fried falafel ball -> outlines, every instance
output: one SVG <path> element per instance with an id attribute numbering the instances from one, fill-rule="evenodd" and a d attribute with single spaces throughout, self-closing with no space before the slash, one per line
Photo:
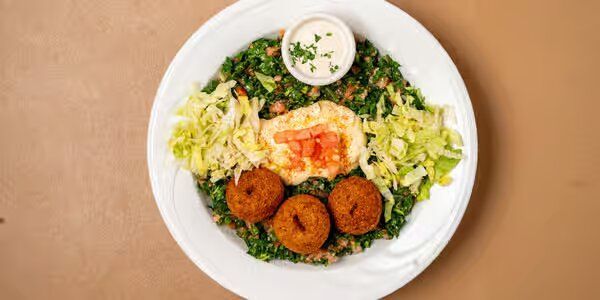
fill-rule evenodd
<path id="1" fill-rule="evenodd" d="M 263 220 L 273 215 L 283 199 L 284 193 L 284 186 L 279 176 L 270 170 L 262 168 L 258 168 L 243 173 L 239 179 L 237 186 L 233 180 L 229 181 L 226 188 L 226 198 L 227 204 L 233 215 L 249 223 L 255 223 Z"/>
<path id="2" fill-rule="evenodd" d="M 353 176 L 339 182 L 330 194 L 328 198 L 328 205 L 333 217 L 335 225 L 340 232 L 356 235 L 364 234 L 374 229 L 378 226 L 382 212 L 382 197 L 376 186 L 370 181 L 361 177 Z"/>
<path id="3" fill-rule="evenodd" d="M 325 205 L 318 199 L 309 195 L 304 194 L 294 196 L 286 200 L 278 210 L 274 217 L 273 222 L 275 235 L 284 246 L 294 252 L 302 254 L 309 254 L 318 251 L 328 237 L 330 229 L 330 217 Z"/>

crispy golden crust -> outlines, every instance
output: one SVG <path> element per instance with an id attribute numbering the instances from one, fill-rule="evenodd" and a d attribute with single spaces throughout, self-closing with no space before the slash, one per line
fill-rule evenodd
<path id="1" fill-rule="evenodd" d="M 360 177 L 354 176 L 343 180 L 337 184 L 331 193 L 328 198 L 328 205 L 333 217 L 335 225 L 341 232 L 355 235 L 364 234 L 376 228 L 380 220 L 382 211 L 382 199 L 380 193 L 374 184 L 370 181 Z"/>
<path id="2" fill-rule="evenodd" d="M 330 229 L 330 218 L 325 206 L 321 201 L 314 197 L 309 195 L 296 195 L 286 200 L 281 206 L 275 215 L 273 224 L 275 233 L 281 243 L 290 250 L 302 254 L 309 254 L 318 251 L 328 237 Z"/>
<path id="3" fill-rule="evenodd" d="M 267 169 L 260 168 L 249 171 L 243 173 L 240 178 L 236 186 L 234 180 L 230 180 L 226 188 L 226 196 L 227 204 L 233 215 L 250 223 L 255 223 L 263 220 L 274 214 L 277 208 L 283 199 L 284 193 L 284 187 L 280 178 L 278 175 Z"/>

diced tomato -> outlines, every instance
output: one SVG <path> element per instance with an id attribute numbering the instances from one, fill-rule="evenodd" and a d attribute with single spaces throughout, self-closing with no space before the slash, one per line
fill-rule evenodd
<path id="1" fill-rule="evenodd" d="M 279 132 L 275 133 L 273 137 L 276 143 L 286 143 L 286 142 L 302 140 L 311 138 L 309 129 L 302 129 L 300 130 L 286 130 Z"/>
<path id="2" fill-rule="evenodd" d="M 312 97 L 319 97 L 320 95 L 319 87 L 315 86 L 313 86 L 309 91 L 307 94 L 307 96 Z"/>
<path id="3" fill-rule="evenodd" d="M 281 143 L 285 143 L 292 140 L 291 138 L 293 134 L 294 133 L 290 130 L 283 130 L 285 131 L 278 132 L 273 135 L 275 142 L 281 144 Z"/>
<path id="4" fill-rule="evenodd" d="M 322 151 L 322 147 L 319 142 L 318 143 L 315 139 L 315 143 L 314 150 L 312 156 L 313 160 L 319 160 Z"/>
<path id="5" fill-rule="evenodd" d="M 311 138 L 310 131 L 309 129 L 296 130 L 293 136 L 293 140 L 300 140 L 309 139 Z"/>
<path id="6" fill-rule="evenodd" d="M 235 90 L 236 94 L 239 96 L 247 96 L 247 93 L 243 86 L 237 85 L 239 86 L 236 86 L 234 90 Z"/>
<path id="7" fill-rule="evenodd" d="M 278 132 L 273 135 L 273 137 L 275 142 L 279 144 L 287 142 L 287 136 L 283 133 L 285 132 Z"/>
<path id="8" fill-rule="evenodd" d="M 383 89 L 384 88 L 389 84 L 390 80 L 388 77 L 383 77 L 379 79 L 376 84 L 378 87 Z"/>
<path id="9" fill-rule="evenodd" d="M 319 124 L 310 128 L 309 127 L 311 137 L 316 137 L 326 131 L 327 131 L 327 125 L 325 124 Z"/>
<path id="10" fill-rule="evenodd" d="M 351 99 L 353 95 L 357 88 L 353 85 L 348 85 L 346 91 L 345 89 L 344 97 L 342 98 L 347 99 Z"/>
<path id="11" fill-rule="evenodd" d="M 334 132 L 326 132 L 320 135 L 319 134 L 320 143 L 323 147 L 324 148 L 337 148 L 338 146 L 339 140 L 338 135 Z"/>
<path id="12" fill-rule="evenodd" d="M 285 113 L 287 109 L 286 108 L 285 104 L 281 101 L 276 101 L 276 102 L 272 104 L 269 108 L 269 110 L 271 113 L 280 114 Z"/>
<path id="13" fill-rule="evenodd" d="M 341 167 L 340 162 L 341 158 L 339 152 L 339 148 L 340 138 L 336 132 L 328 131 L 326 124 L 320 124 L 312 127 L 298 130 L 285 130 L 274 134 L 274 140 L 278 143 L 286 143 L 293 153 L 290 157 L 291 168 L 304 168 L 304 163 L 301 157 L 310 157 L 314 166 L 320 168 L 327 168 L 329 175 L 334 176 L 338 173 Z"/>
<path id="14" fill-rule="evenodd" d="M 303 140 L 313 138 L 327 132 L 327 125 L 323 124 L 320 124 L 315 126 L 308 128 L 296 130 L 285 130 L 274 134 L 274 138 L 277 143 L 285 143 L 294 140 Z M 286 109 L 282 102 L 281 104 L 282 107 L 272 107 L 272 112 L 280 112 L 281 108 Z M 277 101 L 274 105 L 279 106 Z M 333 135 L 338 136 L 334 133 L 328 133 Z"/>
<path id="15" fill-rule="evenodd" d="M 302 150 L 302 146 L 300 142 L 298 141 L 291 141 L 287 143 L 291 151 L 295 153 L 297 155 L 301 155 L 303 151 Z"/>
<path id="16" fill-rule="evenodd" d="M 321 155 L 322 159 L 324 159 L 331 160 L 331 159 L 333 156 L 338 154 L 337 148 L 324 148 Z"/>
<path id="17" fill-rule="evenodd" d="M 267 56 L 271 56 L 271 57 L 275 56 L 279 56 L 280 52 L 280 47 L 274 46 L 272 47 L 268 47 L 265 49 Z"/>
<path id="18" fill-rule="evenodd" d="M 301 141 L 302 147 L 302 157 L 311 157 L 313 154 L 315 149 L 315 145 L 316 143 L 314 139 L 307 139 Z"/>

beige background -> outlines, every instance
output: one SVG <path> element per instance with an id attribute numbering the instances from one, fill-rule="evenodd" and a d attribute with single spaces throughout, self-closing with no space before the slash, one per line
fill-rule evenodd
<path id="1" fill-rule="evenodd" d="M 198 270 L 176 245 L 163 224 L 152 197 L 146 167 L 146 128 L 155 90 L 170 60 L 189 35 L 211 16 L 234 1 L 77 1 L 73 0 L 45 1 L 0 0 L 0 299 L 180 298 L 237 298 Z M 526 299 L 600 299 L 600 199 L 598 195 L 600 139 L 600 75 L 599 1 L 519 0 L 403 0 L 393 2 L 423 23 L 442 43 L 456 63 L 465 80 L 474 105 L 479 128 L 480 162 L 476 187 L 464 219 L 452 241 L 435 262 L 414 281 L 392 295 L 389 299 Z"/>

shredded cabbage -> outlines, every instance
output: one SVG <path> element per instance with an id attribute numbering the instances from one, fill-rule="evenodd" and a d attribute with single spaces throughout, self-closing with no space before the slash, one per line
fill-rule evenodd
<path id="1" fill-rule="evenodd" d="M 413 100 L 423 104 L 422 99 L 417 100 L 411 95 L 401 96 L 399 91 L 395 91 L 392 86 L 388 84 L 387 91 L 393 104 L 392 112 L 383 118 L 383 111 L 385 98 L 381 97 L 378 104 L 375 120 L 363 119 L 363 131 L 372 136 L 367 146 L 367 152 L 360 157 L 359 164 L 368 179 L 372 180 L 378 188 L 386 201 L 384 216 L 386 223 L 391 217 L 391 212 L 395 201 L 391 189 L 396 190 L 400 187 L 407 187 L 420 201 L 429 198 L 429 190 L 434 183 L 445 185 L 450 183 L 451 179 L 448 175 L 452 169 L 456 166 L 462 157 L 462 151 L 457 148 L 462 146 L 462 140 L 459 133 L 443 125 L 443 109 L 435 106 L 425 106 L 423 110 L 416 109 Z M 419 94 L 418 89 L 415 94 Z"/>
<path id="2" fill-rule="evenodd" d="M 229 81 L 218 85 L 214 92 L 210 93 L 199 92 L 191 95 L 183 106 L 178 110 L 177 115 L 182 118 L 175 127 L 169 143 L 170 148 L 176 158 L 181 162 L 183 167 L 193 172 L 201 179 L 209 179 L 214 182 L 233 175 L 236 182 L 243 171 L 259 166 L 266 157 L 266 151 L 258 141 L 258 136 L 260 124 L 258 113 L 264 104 L 264 100 L 255 99 L 250 100 L 245 96 L 241 96 L 235 99 L 230 90 L 236 85 L 236 81 Z"/>

